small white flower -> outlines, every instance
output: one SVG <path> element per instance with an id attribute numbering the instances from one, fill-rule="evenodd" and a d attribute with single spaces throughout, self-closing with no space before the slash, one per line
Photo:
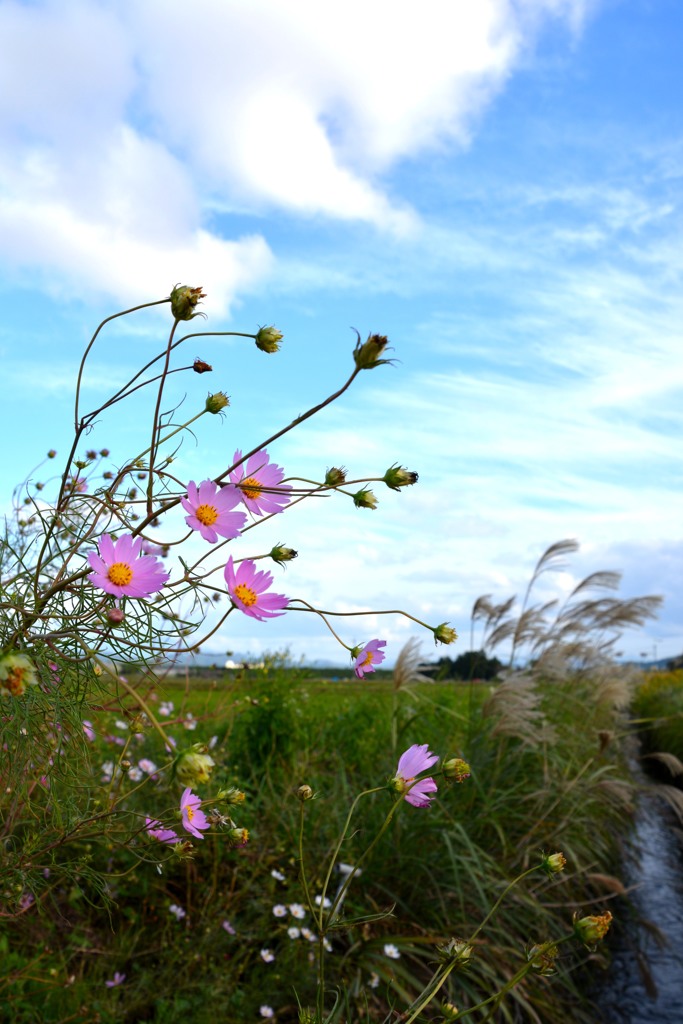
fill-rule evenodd
<path id="1" fill-rule="evenodd" d="M 340 874 L 345 877 L 351 874 L 354 870 L 354 866 L 343 862 L 338 862 L 337 868 Z M 359 877 L 362 873 L 362 869 L 357 869 L 354 877 Z"/>
<path id="2" fill-rule="evenodd" d="M 320 894 L 315 896 L 315 902 L 318 907 L 322 906 L 326 909 L 332 906 L 331 901 L 328 897 L 324 897 Z"/>
<path id="3" fill-rule="evenodd" d="M 117 729 L 123 730 L 127 730 L 128 728 L 128 723 L 120 719 L 115 721 L 115 725 Z"/>
<path id="4" fill-rule="evenodd" d="M 294 940 L 299 938 L 301 934 L 300 929 L 295 926 L 291 926 L 287 929 L 287 933 L 290 939 Z"/>
<path id="5" fill-rule="evenodd" d="M 140 781 L 143 777 L 143 773 L 139 767 L 134 766 L 129 769 L 128 774 L 129 779 L 134 782 Z"/>
<path id="6" fill-rule="evenodd" d="M 372 972 L 371 976 L 368 983 L 371 988 L 375 989 L 379 986 L 380 980 L 379 976 L 376 972 Z"/>
<path id="7" fill-rule="evenodd" d="M 197 721 L 192 713 L 188 712 L 185 717 L 182 724 L 186 730 L 194 731 L 197 727 Z"/>
<path id="8" fill-rule="evenodd" d="M 301 935 L 310 942 L 316 941 L 317 937 L 309 928 L 303 927 L 301 930 Z"/>
<path id="9" fill-rule="evenodd" d="M 260 1007 L 259 1011 L 262 1018 L 274 1018 L 274 1012 L 272 1008 L 265 1004 Z"/>
<path id="10" fill-rule="evenodd" d="M 213 735 L 210 739 L 208 743 L 208 745 L 209 749 L 214 749 L 218 741 L 218 737 L 217 735 Z"/>
<path id="11" fill-rule="evenodd" d="M 182 920 L 186 915 L 186 911 L 180 906 L 172 903 L 169 907 L 169 912 L 175 916 L 178 921 Z"/>
<path id="12" fill-rule="evenodd" d="M 228 934 L 233 935 L 237 934 L 234 928 L 229 920 L 226 919 L 222 921 L 222 927 Z"/>
<path id="13" fill-rule="evenodd" d="M 330 941 L 327 937 L 323 937 L 323 943 L 324 949 L 328 952 L 332 952 L 333 948 L 332 944 Z"/>
<path id="14" fill-rule="evenodd" d="M 272 869 L 271 872 L 271 876 L 275 879 L 282 882 L 285 881 L 285 875 L 276 869 Z"/>
<path id="15" fill-rule="evenodd" d="M 304 918 L 306 914 L 306 910 L 302 905 L 297 903 L 289 904 L 289 911 L 293 917 L 300 920 Z"/>
<path id="16" fill-rule="evenodd" d="M 164 701 L 160 703 L 158 711 L 161 716 L 167 717 L 171 714 L 174 709 L 174 704 L 170 701 Z"/>
<path id="17" fill-rule="evenodd" d="M 275 956 L 270 949 L 265 948 L 260 950 L 260 955 L 262 959 L 265 963 L 270 963 L 275 960 Z"/>
<path id="18" fill-rule="evenodd" d="M 283 905 L 279 904 L 273 906 L 272 911 L 273 915 L 279 918 L 284 918 L 287 914 L 287 907 Z"/>
<path id="19" fill-rule="evenodd" d="M 395 944 L 391 943 L 386 943 L 383 948 L 384 954 L 388 957 L 392 959 L 396 959 L 400 958 L 400 952 L 398 948 Z"/>
<path id="20" fill-rule="evenodd" d="M 156 771 L 157 767 L 155 763 L 149 759 L 145 758 L 141 758 L 138 763 L 139 768 L 146 773 L 151 775 Z"/>

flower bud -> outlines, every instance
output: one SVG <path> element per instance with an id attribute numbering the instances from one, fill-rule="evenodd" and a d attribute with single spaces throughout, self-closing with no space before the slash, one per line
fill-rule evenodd
<path id="1" fill-rule="evenodd" d="M 365 488 L 367 489 L 362 489 L 353 495 L 353 499 L 355 507 L 375 509 L 378 503 L 377 499 L 372 490 Z"/>
<path id="2" fill-rule="evenodd" d="M 171 292 L 170 296 L 172 313 L 175 319 L 186 321 L 193 319 L 196 315 L 204 315 L 194 311 L 199 301 L 205 297 L 201 287 L 192 288 L 188 286 L 176 285 Z"/>
<path id="3" fill-rule="evenodd" d="M 444 1002 L 441 1007 L 445 1020 L 449 1021 L 454 1020 L 457 1018 L 459 1011 L 457 1006 L 450 1002 Z"/>
<path id="4" fill-rule="evenodd" d="M 173 853 L 181 860 L 189 860 L 193 859 L 196 853 L 196 849 L 189 840 L 185 840 L 173 844 Z"/>
<path id="5" fill-rule="evenodd" d="M 556 973 L 555 960 L 559 954 L 558 946 L 551 944 L 539 945 L 535 944 L 526 950 L 527 960 L 531 963 L 532 969 L 542 976 L 549 977 Z"/>
<path id="6" fill-rule="evenodd" d="M 270 556 L 273 560 L 279 564 L 292 560 L 297 557 L 298 552 L 290 548 L 285 547 L 281 544 L 277 544 L 271 549 Z"/>
<path id="7" fill-rule="evenodd" d="M 50 449 L 47 454 L 47 458 L 52 459 L 56 458 L 57 452 L 57 451 L 53 449 Z"/>
<path id="8" fill-rule="evenodd" d="M 461 758 L 454 757 L 446 761 L 442 765 L 442 770 L 445 777 L 457 783 L 461 783 L 471 777 L 471 770 L 469 764 Z"/>
<path id="9" fill-rule="evenodd" d="M 131 761 L 127 759 L 122 759 L 119 764 L 119 767 L 122 772 L 127 772 L 131 770 L 132 765 Z"/>
<path id="10" fill-rule="evenodd" d="M 10 653 L 0 656 L 0 696 L 7 696 L 18 697 L 24 694 L 27 686 L 37 684 L 38 680 L 34 665 L 26 655 Z"/>
<path id="11" fill-rule="evenodd" d="M 346 482 L 346 469 L 343 467 L 334 467 L 327 469 L 324 480 L 326 485 L 334 487 L 342 485 Z"/>
<path id="12" fill-rule="evenodd" d="M 416 483 L 418 479 L 418 474 L 397 465 L 394 465 L 388 469 L 382 479 L 391 489 L 398 490 L 402 487 L 412 485 Z"/>
<path id="13" fill-rule="evenodd" d="M 125 620 L 125 613 L 121 608 L 115 607 L 111 607 L 107 609 L 106 615 L 108 622 L 113 626 L 119 625 Z"/>
<path id="14" fill-rule="evenodd" d="M 445 963 L 457 963 L 467 967 L 474 948 L 461 939 L 457 938 L 451 938 L 447 943 L 441 946 L 437 946 L 437 951 L 440 959 Z"/>
<path id="15" fill-rule="evenodd" d="M 278 351 L 283 334 L 272 325 L 267 327 L 261 327 L 255 337 L 255 341 L 257 348 L 267 353 L 272 354 Z"/>
<path id="16" fill-rule="evenodd" d="M 562 872 L 566 865 L 566 859 L 560 851 L 552 854 L 542 856 L 541 868 L 550 876 L 553 874 Z"/>
<path id="17" fill-rule="evenodd" d="M 229 805 L 239 805 L 245 801 L 245 793 L 235 787 L 229 787 L 228 789 L 222 790 L 217 795 L 219 800 L 223 800 Z"/>
<path id="18" fill-rule="evenodd" d="M 369 335 L 365 342 L 361 344 L 360 335 L 356 330 L 357 338 L 357 342 L 353 354 L 354 360 L 358 369 L 369 369 L 389 362 L 389 360 L 379 358 L 388 344 L 388 337 L 376 334 Z"/>
<path id="19" fill-rule="evenodd" d="M 216 415 L 229 405 L 229 397 L 222 392 L 216 392 L 218 393 L 208 395 L 205 405 L 206 411 Z"/>
<path id="20" fill-rule="evenodd" d="M 458 636 L 457 631 L 444 622 L 433 629 L 435 639 L 435 643 L 438 642 L 445 644 L 449 644 L 457 640 Z"/>
<path id="21" fill-rule="evenodd" d="M 574 925 L 574 932 L 577 938 L 590 950 L 594 949 L 598 941 L 602 940 L 609 929 L 612 918 L 612 914 L 607 910 L 603 915 L 592 915 L 582 918 L 578 918 L 578 913 L 575 913 L 573 921 Z"/>
<path id="22" fill-rule="evenodd" d="M 228 831 L 227 835 L 231 845 L 239 847 L 244 846 L 248 842 L 249 836 L 248 829 L 235 827 Z"/>
<path id="23" fill-rule="evenodd" d="M 182 785 L 191 787 L 195 785 L 208 782 L 215 763 L 211 756 L 203 752 L 206 748 L 201 744 L 196 744 L 191 750 L 181 753 L 176 760 L 174 768 L 175 776 Z"/>
<path id="24" fill-rule="evenodd" d="M 296 792 L 296 796 L 302 803 L 309 800 L 313 798 L 314 794 L 312 789 L 309 785 L 305 784 L 298 787 Z"/>
<path id="25" fill-rule="evenodd" d="M 197 373 L 200 374 L 207 372 L 211 372 L 213 368 L 210 364 L 198 358 L 195 358 L 192 369 Z"/>
<path id="26" fill-rule="evenodd" d="M 109 456 L 110 454 L 110 450 L 106 448 L 103 448 L 99 453 L 101 457 L 105 458 Z"/>

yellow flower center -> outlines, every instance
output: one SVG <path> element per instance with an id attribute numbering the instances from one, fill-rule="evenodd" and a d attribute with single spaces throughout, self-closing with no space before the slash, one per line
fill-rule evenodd
<path id="1" fill-rule="evenodd" d="M 195 515 L 199 522 L 207 526 L 211 526 L 218 520 L 218 514 L 217 510 L 213 505 L 203 504 L 198 506 L 195 512 Z"/>
<path id="2" fill-rule="evenodd" d="M 188 820 L 191 822 L 195 814 L 194 808 L 189 804 L 185 809 Z"/>
<path id="3" fill-rule="evenodd" d="M 234 589 L 235 597 L 236 595 L 245 606 L 250 607 L 257 603 L 257 595 L 255 591 L 244 584 L 238 584 Z"/>
<path id="4" fill-rule="evenodd" d="M 126 586 L 131 583 L 133 576 L 133 572 L 128 564 L 122 562 L 118 562 L 111 565 L 108 571 L 107 576 L 108 580 L 116 586 Z"/>
<path id="5" fill-rule="evenodd" d="M 374 655 L 372 651 L 368 651 L 365 656 L 359 667 L 364 668 L 372 664 L 374 659 Z"/>
<path id="6" fill-rule="evenodd" d="M 255 477 L 249 477 L 241 483 L 241 489 L 246 497 L 252 500 L 256 500 L 261 494 L 263 489 L 261 484 Z"/>

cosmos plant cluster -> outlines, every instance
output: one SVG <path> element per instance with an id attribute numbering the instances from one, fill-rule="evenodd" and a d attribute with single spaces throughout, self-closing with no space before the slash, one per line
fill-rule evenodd
<path id="1" fill-rule="evenodd" d="M 44 692 L 63 685 L 70 666 L 89 664 L 96 675 L 109 676 L 121 698 L 131 700 L 145 727 L 154 730 L 170 760 L 160 771 L 185 786 L 179 809 L 184 830 L 197 841 L 211 822 L 228 831 L 232 846 L 246 842 L 246 832 L 214 807 L 208 819 L 192 786 L 208 782 L 214 761 L 201 744 L 178 751 L 149 704 L 117 668 L 117 660 L 136 661 L 152 669 L 184 652 L 199 648 L 235 611 L 260 622 L 297 611 L 315 614 L 349 653 L 356 677 L 363 680 L 385 661 L 387 641 L 378 636 L 356 645 L 347 644 L 329 622 L 336 612 L 318 609 L 305 600 L 273 591 L 273 574 L 256 563 L 265 558 L 285 567 L 298 553 L 280 542 L 265 554 L 241 558 L 236 547 L 248 530 L 286 512 L 307 497 L 334 494 L 351 500 L 355 509 L 374 510 L 379 502 L 369 485 L 375 481 L 396 492 L 417 483 L 417 474 L 394 463 L 382 476 L 349 480 L 345 468 L 329 467 L 319 482 L 289 476 L 271 457 L 268 446 L 343 395 L 360 373 L 388 364 L 386 336 L 372 334 L 354 344 L 350 374 L 343 386 L 250 451 L 235 450 L 231 464 L 220 473 L 183 482 L 175 465 L 183 438 L 200 417 L 223 416 L 231 403 L 223 391 L 209 393 L 201 410 L 183 423 L 174 422 L 178 407 L 164 414 L 171 375 L 183 371 L 202 375 L 213 370 L 209 363 L 197 357 L 188 367 L 173 365 L 180 345 L 188 339 L 224 335 L 251 338 L 260 352 L 272 355 L 279 350 L 283 335 L 273 327 L 262 327 L 253 335 L 236 332 L 195 332 L 179 337 L 182 324 L 204 315 L 196 309 L 205 295 L 199 287 L 175 286 L 169 297 L 108 318 L 98 327 L 84 353 L 77 377 L 73 444 L 62 473 L 56 500 L 51 505 L 44 497 L 45 484 L 29 479 L 19 511 L 20 544 L 30 553 L 14 576 L 3 580 L 4 602 L 0 651 L 0 698 L 20 699 L 30 685 L 39 683 Z M 118 317 L 168 302 L 173 323 L 164 349 L 98 407 L 86 413 L 81 410 L 88 360 L 104 326 Z M 108 414 L 145 387 L 154 395 L 151 429 L 148 446 L 118 467 L 101 472 L 111 456 L 108 449 L 89 449 L 79 458 L 78 448 Z M 439 759 L 424 746 L 411 747 L 402 757 L 392 784 L 415 807 L 427 807 L 437 784 L 423 773 Z M 190 842 L 152 813 L 144 819 L 147 836 L 182 852 Z M 446 622 L 433 627 L 406 611 L 399 613 L 430 631 L 437 642 L 452 643 L 457 634 Z M 200 556 L 191 565 L 182 557 L 183 545 L 194 537 L 189 549 Z M 169 526 L 177 536 L 160 541 L 154 531 Z M 108 779 L 138 769 L 119 765 L 113 766 Z M 176 553 L 182 572 L 174 574 L 167 561 Z M 229 805 L 239 801 L 229 793 L 216 799 Z M 226 598 L 228 607 L 222 614 L 213 602 Z M 92 723 L 83 721 L 84 735 L 91 740 Z M 352 614 L 398 614 L 375 609 Z M 208 621 L 208 634 L 196 636 Z M 51 449 L 48 462 L 58 454 Z"/>

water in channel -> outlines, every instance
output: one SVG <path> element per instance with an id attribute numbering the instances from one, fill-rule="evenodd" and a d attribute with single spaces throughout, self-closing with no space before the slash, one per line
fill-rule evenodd
<path id="1" fill-rule="evenodd" d="M 624 880 L 629 887 L 636 887 L 630 896 L 641 924 L 622 929 L 613 950 L 612 962 L 596 999 L 604 1024 L 683 1024 L 683 846 L 676 834 L 677 822 L 662 799 L 656 795 L 656 786 L 652 786 L 640 797 L 635 826 L 635 853 L 628 856 L 623 873 Z M 657 928 L 650 930 L 643 922 L 650 922 Z"/>

